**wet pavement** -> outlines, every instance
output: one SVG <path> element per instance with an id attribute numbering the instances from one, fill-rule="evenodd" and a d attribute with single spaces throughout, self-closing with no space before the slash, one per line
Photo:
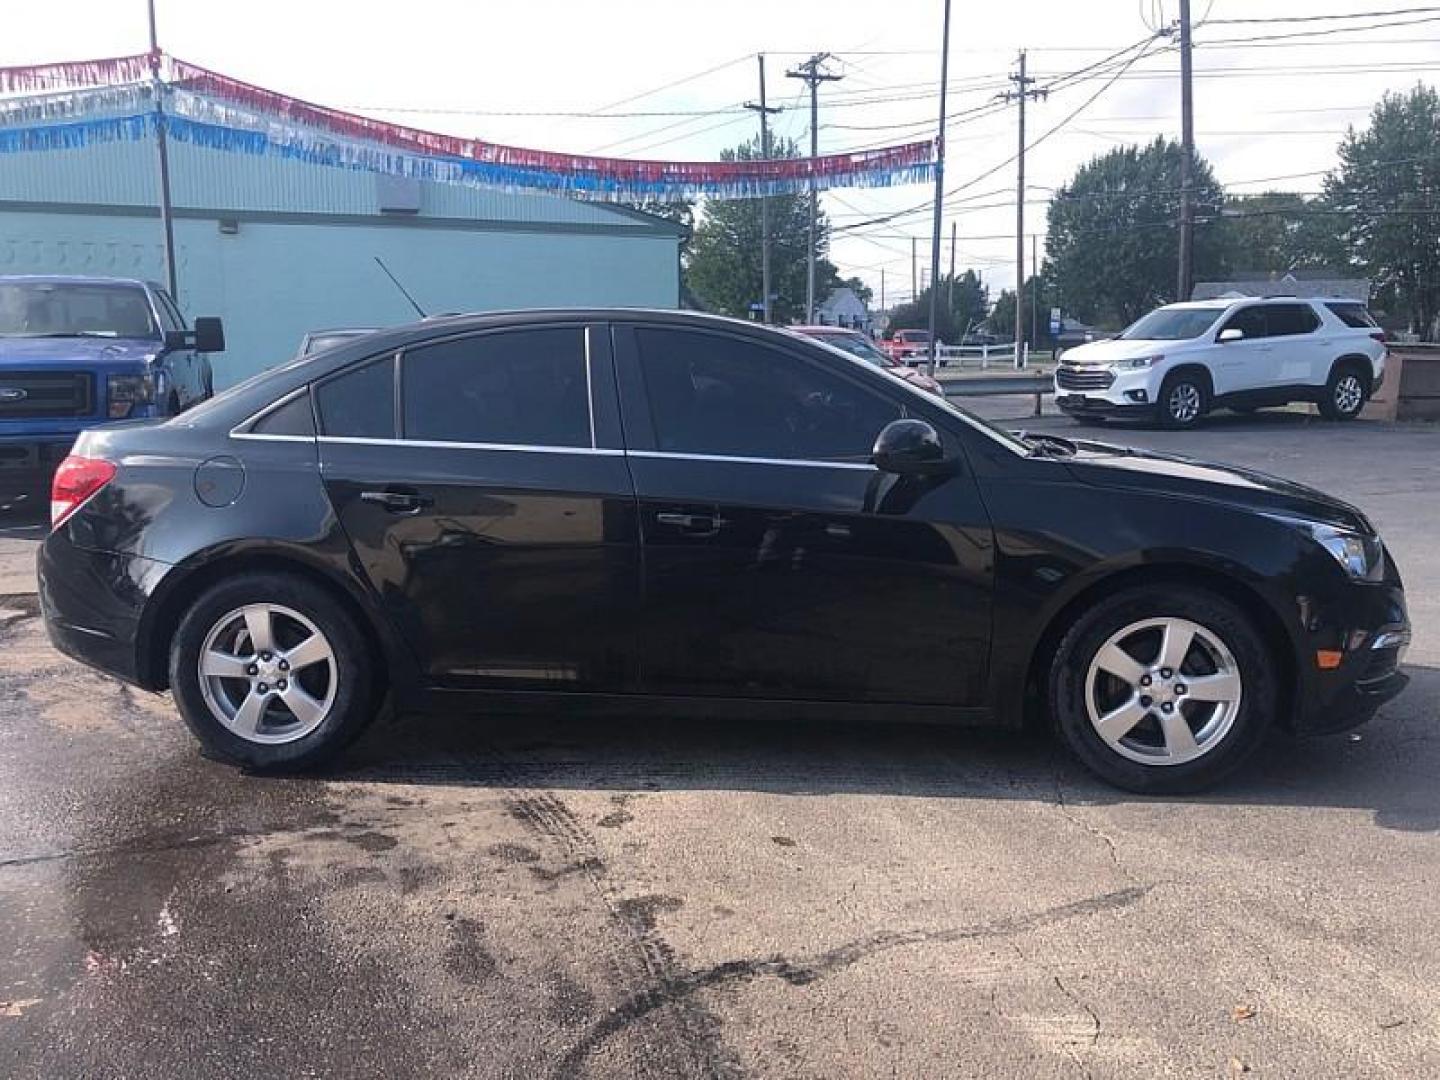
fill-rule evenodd
<path id="1" fill-rule="evenodd" d="M 1323 426 L 1281 413 L 1178 436 L 1126 430 L 1104 435 L 1247 464 L 1323 486 L 1362 505 L 1386 534 L 1406 576 L 1418 638 L 1409 658 L 1414 685 L 1359 736 L 1273 743 L 1225 789 L 1202 798 L 1142 799 L 1099 786 L 1041 737 L 914 727 L 548 717 L 389 718 L 364 738 L 338 768 L 318 777 L 254 778 L 201 758 L 165 699 L 131 691 L 57 656 L 24 595 L 0 601 L 0 1077 L 476 1076 L 554 1077 L 857 1076 L 1440 1076 L 1440 559 L 1435 550 L 1440 427 Z"/>

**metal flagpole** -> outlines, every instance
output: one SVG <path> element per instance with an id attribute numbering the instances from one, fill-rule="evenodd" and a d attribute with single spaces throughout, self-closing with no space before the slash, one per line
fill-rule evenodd
<path id="1" fill-rule="evenodd" d="M 147 0 L 149 32 L 151 83 L 154 100 L 155 125 L 161 218 L 164 240 L 166 278 L 169 295 L 178 302 L 178 289 L 173 226 L 173 220 L 164 106 L 164 86 L 161 76 L 161 56 L 158 45 L 155 4 L 155 0 Z"/>
<path id="2" fill-rule="evenodd" d="M 951 0 L 944 0 L 938 130 L 936 144 L 935 189 L 933 217 L 928 329 L 929 333 L 928 354 L 928 373 L 933 379 L 936 363 L 937 342 L 936 338 L 942 227 L 944 166 Z"/>

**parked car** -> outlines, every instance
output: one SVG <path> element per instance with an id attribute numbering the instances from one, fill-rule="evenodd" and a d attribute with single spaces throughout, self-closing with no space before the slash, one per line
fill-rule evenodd
<path id="1" fill-rule="evenodd" d="M 1360 302 L 1337 299 L 1220 299 L 1161 306 L 1113 338 L 1068 350 L 1055 373 L 1056 403 L 1063 411 L 1079 419 L 1134 416 L 1155 417 L 1167 426 L 1179 428 L 1194 426 L 1215 406 L 1244 411 L 1298 401 L 1315 402 L 1324 416 L 1333 420 L 1354 419 L 1383 380 L 1386 356 L 1385 336 Z"/>
<path id="2" fill-rule="evenodd" d="M 867 362 L 932 393 L 943 396 L 944 388 L 937 380 L 915 368 L 898 363 L 881 350 L 869 337 L 859 331 L 829 326 L 798 326 L 792 330 L 843 350 Z"/>
<path id="3" fill-rule="evenodd" d="M 905 329 L 896 331 L 886 343 L 890 357 L 900 363 L 915 363 L 927 357 L 930 339 L 928 331 L 923 330 Z"/>
<path id="4" fill-rule="evenodd" d="M 1398 663 L 1410 633 L 1399 572 L 1372 525 L 1358 510 L 1312 489 L 1232 468 L 1049 435 L 1009 434 L 862 361 L 794 334 L 695 313 L 561 310 L 460 317 L 388 330 L 266 372 L 176 419 L 87 430 L 55 477 L 52 530 L 38 558 L 41 605 L 51 638 L 64 653 L 148 690 L 170 689 L 181 715 L 210 753 L 253 769 L 289 769 L 324 762 L 360 732 L 387 693 L 400 709 L 621 706 L 667 716 L 681 707 L 828 718 L 849 715 L 1011 724 L 1046 715 L 1081 762 L 1112 783 L 1144 791 L 1188 790 L 1213 782 L 1239 764 L 1276 725 L 1304 733 L 1358 725 L 1407 683 Z"/>
<path id="5" fill-rule="evenodd" d="M 337 328 L 307 332 L 304 336 L 297 357 L 303 357 L 374 332 L 376 328 Z"/>
<path id="6" fill-rule="evenodd" d="M 208 355 L 225 349 L 221 320 L 200 317 L 191 331 L 166 291 L 153 283 L 123 278 L 17 275 L 0 277 L 0 469 L 42 469 L 58 464 L 82 429 L 109 420 L 174 415 L 211 396 L 214 380 Z"/>

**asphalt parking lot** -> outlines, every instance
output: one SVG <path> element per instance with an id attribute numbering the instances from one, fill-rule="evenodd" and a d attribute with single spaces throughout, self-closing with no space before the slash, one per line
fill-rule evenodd
<path id="1" fill-rule="evenodd" d="M 166 699 L 133 692 L 62 659 L 47 644 L 30 596 L 0 599 L 0 1076 L 1031 1077 L 1440 1077 L 1440 477 L 1440 426 L 1360 423 L 1338 427 L 1284 412 L 1216 421 L 1186 435 L 1128 429 L 1082 433 L 1244 464 L 1322 487 L 1361 505 L 1384 533 L 1406 577 L 1415 629 L 1410 689 L 1356 737 L 1274 742 L 1222 791 L 1199 797 L 1144 799 L 1099 786 L 1042 737 L 916 727 L 495 717 L 386 720 L 333 771 L 313 778 L 252 778 L 202 759 Z M 1072 434 L 1069 422 L 1049 417 L 1025 425 Z M 1016 416 L 1015 402 L 996 399 L 980 412 Z"/>

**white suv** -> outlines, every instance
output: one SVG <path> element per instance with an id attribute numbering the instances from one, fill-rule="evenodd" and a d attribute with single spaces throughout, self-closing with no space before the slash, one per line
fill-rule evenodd
<path id="1" fill-rule="evenodd" d="M 1166 426 L 1180 428 L 1194 426 L 1213 406 L 1243 411 L 1297 401 L 1315 402 L 1328 419 L 1354 419 L 1383 380 L 1386 351 L 1384 336 L 1361 302 L 1340 299 L 1248 298 L 1211 300 L 1168 305 L 1146 315 L 1116 337 L 1067 350 L 1055 376 L 1056 401 L 1062 411 L 1078 419 L 1136 416 L 1157 417 Z"/>

